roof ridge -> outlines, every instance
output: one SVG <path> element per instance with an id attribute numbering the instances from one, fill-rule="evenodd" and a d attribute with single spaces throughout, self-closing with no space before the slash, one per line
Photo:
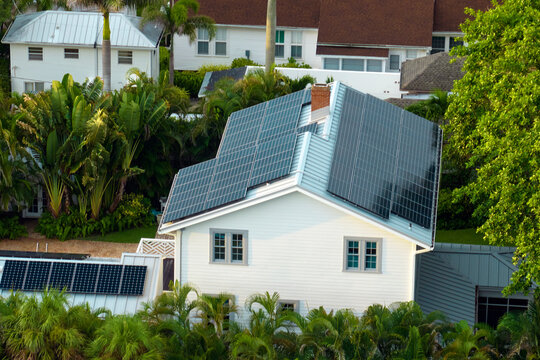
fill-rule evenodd
<path id="1" fill-rule="evenodd" d="M 153 47 L 154 45 L 153 43 L 139 27 L 134 25 L 133 22 L 128 19 L 128 17 L 130 18 L 137 19 L 141 19 L 142 21 L 142 18 L 137 16 L 128 15 L 121 13 L 114 13 L 112 14 L 120 15 L 123 19 L 129 23 L 131 27 L 132 27 L 147 40 L 148 44 Z"/>

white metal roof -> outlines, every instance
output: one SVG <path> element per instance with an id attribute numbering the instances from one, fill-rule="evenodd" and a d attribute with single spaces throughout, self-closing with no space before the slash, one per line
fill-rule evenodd
<path id="1" fill-rule="evenodd" d="M 96 12 L 48 11 L 19 15 L 16 19 L 2 40 L 3 43 L 22 43 L 52 45 L 56 44 L 63 45 L 96 46 L 100 47 L 102 43 L 103 20 L 102 13 Z M 160 26 L 152 23 L 146 24 L 141 30 L 139 17 L 129 16 L 119 13 L 110 13 L 111 47 L 140 48 L 155 48 L 158 44 L 163 30 Z"/>

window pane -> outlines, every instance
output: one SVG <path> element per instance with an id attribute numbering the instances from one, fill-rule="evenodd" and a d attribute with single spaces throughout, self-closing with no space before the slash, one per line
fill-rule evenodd
<path id="1" fill-rule="evenodd" d="M 132 64 L 132 51 L 118 51 L 118 63 L 121 64 Z"/>
<path id="2" fill-rule="evenodd" d="M 36 82 L 34 83 L 35 87 L 35 91 L 37 92 L 44 91 L 44 82 Z"/>
<path id="3" fill-rule="evenodd" d="M 302 58 L 302 46 L 297 46 L 293 45 L 292 47 L 291 45 L 291 57 L 296 58 Z"/>
<path id="4" fill-rule="evenodd" d="M 276 33 L 276 44 L 280 43 L 283 44 L 284 42 L 284 31 L 282 30 L 277 30 Z"/>
<path id="5" fill-rule="evenodd" d="M 25 91 L 26 93 L 30 93 L 34 91 L 33 82 L 26 82 L 24 83 Z"/>
<path id="6" fill-rule="evenodd" d="M 365 244 L 366 247 L 365 252 L 365 269 L 368 270 L 373 270 L 377 268 L 377 243 L 368 241 Z"/>
<path id="7" fill-rule="evenodd" d="M 391 70 L 399 70 L 400 68 L 400 56 L 398 55 L 390 55 L 389 68 Z"/>
<path id="8" fill-rule="evenodd" d="M 406 58 L 409 59 L 413 59 L 417 57 L 417 51 L 415 50 L 406 50 Z"/>
<path id="9" fill-rule="evenodd" d="M 281 311 L 285 312 L 286 311 L 294 312 L 295 310 L 295 305 L 294 303 L 290 303 L 280 302 L 279 305 L 281 307 Z"/>
<path id="10" fill-rule="evenodd" d="M 214 236 L 214 260 L 216 261 L 225 260 L 225 233 L 215 233 Z"/>
<path id="11" fill-rule="evenodd" d="M 364 71 L 364 60 L 362 59 L 342 59 L 342 70 L 360 71 Z"/>
<path id="12" fill-rule="evenodd" d="M 434 54 L 440 52 L 444 52 L 445 50 L 445 37 L 441 36 L 436 36 L 432 37 L 432 47 L 431 54 Z"/>
<path id="13" fill-rule="evenodd" d="M 334 58 L 324 58 L 324 62 L 323 67 L 325 69 L 335 70 L 339 70 L 340 63 L 340 59 Z"/>
<path id="14" fill-rule="evenodd" d="M 232 262 L 236 261 L 241 262 L 243 261 L 243 235 L 241 234 L 232 234 L 232 243 L 231 247 L 232 253 Z"/>
<path id="15" fill-rule="evenodd" d="M 209 35 L 207 30 L 202 28 L 198 28 L 198 36 L 197 36 L 199 40 L 209 40 Z"/>
<path id="16" fill-rule="evenodd" d="M 302 32 L 300 31 L 292 31 L 291 34 L 292 36 L 291 43 L 296 44 L 301 44 L 302 42 Z"/>
<path id="17" fill-rule="evenodd" d="M 347 241 L 347 269 L 358 269 L 359 265 L 359 241 Z"/>
<path id="18" fill-rule="evenodd" d="M 225 28 L 218 28 L 216 32 L 216 41 L 226 41 L 226 33 L 227 33 Z"/>
<path id="19" fill-rule="evenodd" d="M 382 61 L 380 60 L 367 60 L 367 71 L 372 72 L 382 72 Z"/>
<path id="20" fill-rule="evenodd" d="M 199 41 L 198 44 L 198 54 L 209 54 L 209 43 L 206 41 Z"/>
<path id="21" fill-rule="evenodd" d="M 449 49 L 451 49 L 457 46 L 459 46 L 463 45 L 463 41 L 454 40 L 457 38 L 451 37 L 450 38 L 449 45 Z"/>
<path id="22" fill-rule="evenodd" d="M 226 43 L 224 42 L 216 42 L 215 50 L 215 54 L 218 55 L 226 55 Z"/>
<path id="23" fill-rule="evenodd" d="M 276 45 L 275 48 L 275 57 L 278 58 L 284 58 L 284 45 Z"/>

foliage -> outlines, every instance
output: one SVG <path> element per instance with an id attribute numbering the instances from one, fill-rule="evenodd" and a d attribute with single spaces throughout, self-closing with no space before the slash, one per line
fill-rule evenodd
<path id="1" fill-rule="evenodd" d="M 204 78 L 204 74 L 198 72 L 192 71 L 175 71 L 174 76 L 174 85 L 180 88 L 184 89 L 189 93 L 190 97 L 194 98 L 198 97 L 198 94 Z"/>
<path id="2" fill-rule="evenodd" d="M 159 55 L 160 67 L 161 71 L 168 69 L 169 63 L 169 50 L 167 47 L 161 46 L 159 48 Z"/>
<path id="3" fill-rule="evenodd" d="M 141 195 L 129 194 L 123 198 L 116 211 L 111 214 L 107 214 L 98 220 L 92 219 L 87 219 L 85 215 L 73 208 L 69 213 L 64 213 L 56 218 L 46 211 L 39 220 L 36 230 L 48 238 L 57 238 L 61 240 L 74 239 L 85 237 L 94 234 L 99 234 L 104 235 L 111 232 L 120 231 L 127 229 L 152 225 L 155 221 L 150 211 L 150 202 Z"/>
<path id="4" fill-rule="evenodd" d="M 467 47 L 459 47 L 453 54 L 466 57 L 463 69 L 467 72 L 462 79 L 456 82 L 453 91 L 454 95 L 446 115 L 450 122 L 444 129 L 450 136 L 448 149 L 459 159 L 475 170 L 476 176 L 471 183 L 456 190 L 457 195 L 467 195 L 476 207 L 474 215 L 485 220 L 479 229 L 492 245 L 512 243 L 517 247 L 513 261 L 520 267 L 512 276 L 512 282 L 505 292 L 528 291 L 532 283 L 540 280 L 540 162 L 540 74 L 539 70 L 540 28 L 537 21 L 540 16 L 540 3 L 536 0 L 508 0 L 485 12 L 468 10 L 474 19 L 466 21 L 462 26 Z"/>
<path id="5" fill-rule="evenodd" d="M 24 225 L 20 224 L 18 215 L 13 217 L 0 218 L 0 239 L 16 239 L 27 235 L 27 231 Z"/>
<path id="6" fill-rule="evenodd" d="M 276 65 L 277 67 L 294 68 L 305 68 L 309 69 L 312 67 L 308 64 L 303 63 L 298 63 L 295 58 L 291 57 L 289 57 L 287 63 L 278 64 Z"/>
<path id="7" fill-rule="evenodd" d="M 316 83 L 316 79 L 313 77 L 309 75 L 305 75 L 300 78 L 296 79 L 292 79 L 289 81 L 290 89 L 291 87 L 291 92 L 294 92 L 299 91 L 305 89 L 308 84 L 312 84 Z"/>
<path id="8" fill-rule="evenodd" d="M 232 68 L 236 68 L 248 66 L 261 66 L 261 64 L 259 64 L 250 59 L 246 58 L 234 58 L 232 62 L 230 67 Z"/>
<path id="9" fill-rule="evenodd" d="M 3 93 L 9 94 L 11 91 L 10 70 L 10 60 L 5 58 L 0 58 L 0 91 Z"/>

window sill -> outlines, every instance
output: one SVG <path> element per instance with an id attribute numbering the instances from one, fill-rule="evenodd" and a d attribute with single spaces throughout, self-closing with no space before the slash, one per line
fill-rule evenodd
<path id="1" fill-rule="evenodd" d="M 382 271 L 378 270 L 372 270 L 374 271 L 366 270 L 359 270 L 349 269 L 345 269 L 341 272 L 349 273 L 353 273 L 368 274 L 382 274 Z"/>
<path id="2" fill-rule="evenodd" d="M 210 261 L 209 264 L 214 265 L 225 265 L 242 266 L 248 266 L 248 263 L 231 262 L 227 262 L 223 261 L 223 262 Z"/>

